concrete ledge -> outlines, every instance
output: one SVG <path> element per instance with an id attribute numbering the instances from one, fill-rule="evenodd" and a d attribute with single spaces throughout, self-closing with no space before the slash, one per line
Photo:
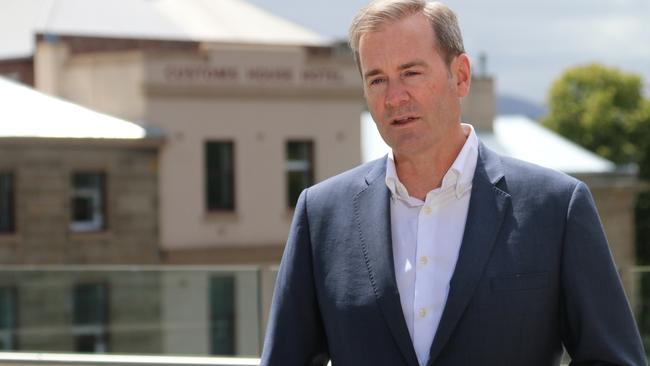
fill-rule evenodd
<path id="1" fill-rule="evenodd" d="M 104 366 L 108 365 L 123 366 L 156 366 L 171 365 L 204 366 L 259 366 L 260 360 L 255 358 L 235 358 L 211 357 L 156 356 L 132 355 L 65 354 L 53 353 L 0 352 L 0 364 L 4 366 L 49 365 L 94 366 Z"/>
<path id="2" fill-rule="evenodd" d="M 0 352 L 0 365 L 6 366 L 47 365 L 94 366 L 104 366 L 108 365 L 123 366 L 163 366 L 167 365 L 190 366 L 259 366 L 260 359 L 252 358 L 197 357 L 168 356 L 116 355 L 76 354 Z M 332 366 L 330 361 L 327 366 Z M 568 366 L 566 363 L 560 366 Z"/>

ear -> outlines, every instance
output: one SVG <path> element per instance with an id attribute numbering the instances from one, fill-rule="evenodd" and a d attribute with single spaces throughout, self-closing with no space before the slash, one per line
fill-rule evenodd
<path id="1" fill-rule="evenodd" d="M 469 58 L 466 53 L 462 53 L 455 58 L 452 62 L 452 69 L 456 77 L 456 84 L 458 96 L 459 98 L 463 98 L 469 93 L 471 81 L 471 68 Z"/>

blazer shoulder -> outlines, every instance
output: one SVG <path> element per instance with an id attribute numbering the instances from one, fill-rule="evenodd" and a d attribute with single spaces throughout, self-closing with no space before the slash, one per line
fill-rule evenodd
<path id="1" fill-rule="evenodd" d="M 502 177 L 496 184 L 496 188 L 508 194 L 513 215 L 520 220 L 527 218 L 534 218 L 535 223 L 547 223 L 544 225 L 558 228 L 562 228 L 568 216 L 572 200 L 581 186 L 588 190 L 579 180 L 564 173 L 514 158 L 500 156 Z"/>
<path id="2" fill-rule="evenodd" d="M 502 165 L 506 182 L 511 189 L 518 188 L 524 189 L 531 192 L 557 192 L 572 193 L 581 181 L 565 173 L 510 157 L 501 156 Z"/>
<path id="3" fill-rule="evenodd" d="M 309 188 L 309 202 L 329 201 L 345 199 L 351 199 L 368 186 L 374 180 L 385 176 L 385 170 L 386 158 L 384 157 L 363 164 L 326 179 Z"/>

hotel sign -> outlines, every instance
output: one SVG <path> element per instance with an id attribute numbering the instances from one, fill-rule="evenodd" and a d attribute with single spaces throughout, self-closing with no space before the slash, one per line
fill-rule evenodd
<path id="1" fill-rule="evenodd" d="M 254 91 L 287 91 L 294 90 L 298 92 L 313 90 L 328 90 L 333 92 L 343 89 L 357 92 L 361 86 L 358 73 L 353 64 L 342 64 L 338 63 L 328 64 L 313 64 L 298 62 L 288 62 L 284 64 L 264 64 L 262 59 L 258 64 L 249 58 L 240 64 L 232 63 L 222 63 L 216 64 L 200 60 L 151 60 L 147 63 L 146 72 L 146 85 L 157 88 L 170 89 L 180 88 L 184 90 L 195 87 L 203 90 Z"/>
<path id="2" fill-rule="evenodd" d="M 236 83 L 240 82 L 249 83 L 266 83 L 270 82 L 281 83 L 314 83 L 337 84 L 343 82 L 344 78 L 343 74 L 340 70 L 332 68 L 307 68 L 300 70 L 287 67 L 279 67 L 257 66 L 243 68 L 235 66 L 214 66 L 171 64 L 164 67 L 163 73 L 165 81 L 169 83 L 218 83 L 225 82 Z"/>

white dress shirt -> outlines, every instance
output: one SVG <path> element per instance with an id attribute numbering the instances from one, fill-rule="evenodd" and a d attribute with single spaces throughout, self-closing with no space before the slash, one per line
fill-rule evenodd
<path id="1" fill-rule="evenodd" d="M 478 140 L 472 125 L 462 124 L 467 136 L 466 142 L 451 167 L 444 176 L 440 187 L 428 192 L 424 201 L 410 196 L 406 188 L 398 178 L 392 153 L 388 155 L 386 174 L 386 183 L 391 192 L 390 208 L 391 212 L 392 245 L 396 279 L 404 316 L 420 365 L 425 365 L 447 299 L 450 281 L 456 264 L 466 222 L 471 192 L 471 188 L 478 155 Z"/>

